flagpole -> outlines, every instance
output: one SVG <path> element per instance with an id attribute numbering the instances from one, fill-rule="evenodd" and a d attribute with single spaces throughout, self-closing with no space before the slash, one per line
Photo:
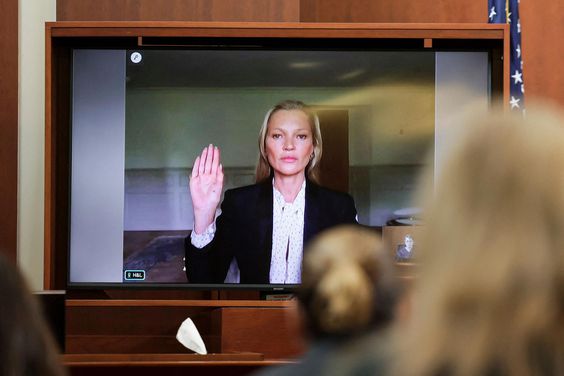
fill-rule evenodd
<path id="1" fill-rule="evenodd" d="M 503 111 L 510 111 L 510 63 L 511 58 L 510 45 L 510 27 L 508 23 L 504 23 L 503 26 L 503 34 L 504 32 L 503 45 Z"/>
<path id="2" fill-rule="evenodd" d="M 506 19 L 506 23 L 509 23 L 509 1 L 511 0 L 505 0 L 505 11 Z"/>

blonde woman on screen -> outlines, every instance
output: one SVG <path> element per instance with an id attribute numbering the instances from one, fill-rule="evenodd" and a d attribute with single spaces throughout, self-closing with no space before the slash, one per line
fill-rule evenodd
<path id="1" fill-rule="evenodd" d="M 235 261 L 240 274 L 235 282 L 249 284 L 300 284 L 304 243 L 324 229 L 340 224 L 356 222 L 356 211 L 352 197 L 346 193 L 336 192 L 317 185 L 318 169 L 322 151 L 322 142 L 318 118 L 303 102 L 288 100 L 278 104 L 268 111 L 259 133 L 259 161 L 256 172 L 256 184 L 226 191 L 221 207 L 221 215 L 215 220 L 223 186 L 223 171 L 218 148 L 210 144 L 195 161 L 190 180 L 190 189 L 194 210 L 194 231 L 185 241 L 187 280 L 192 283 L 218 284 L 225 282 L 228 271 Z"/>
<path id="2" fill-rule="evenodd" d="M 526 120 L 500 116 L 472 122 L 468 125 L 472 130 L 451 155 L 441 172 L 433 195 L 428 193 L 427 229 L 420 251 L 421 268 L 412 308 L 413 316 L 410 324 L 399 331 L 395 375 L 564 375 L 564 122 L 550 115 L 534 115 L 530 110 Z"/>

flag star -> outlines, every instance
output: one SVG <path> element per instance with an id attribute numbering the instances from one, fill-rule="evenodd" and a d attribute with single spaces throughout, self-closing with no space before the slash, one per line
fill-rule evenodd
<path id="1" fill-rule="evenodd" d="M 519 44 L 518 44 L 515 50 L 516 50 L 517 54 L 517 57 L 520 58 L 521 56 L 521 49 Z"/>
<path id="2" fill-rule="evenodd" d="M 517 70 L 516 70 L 514 75 L 510 76 L 513 78 L 514 78 L 514 84 L 521 83 L 523 83 L 522 77 L 522 73 L 521 73 Z"/>
<path id="3" fill-rule="evenodd" d="M 516 97 L 511 96 L 510 105 L 511 105 L 511 109 L 518 108 L 520 108 L 519 104 L 518 104 L 520 100 L 519 98 L 514 98 Z"/>
<path id="4" fill-rule="evenodd" d="M 523 67 L 523 60 L 521 60 L 520 63 L 520 68 L 522 71 Z"/>
<path id="5" fill-rule="evenodd" d="M 490 11 L 489 18 L 492 22 L 494 18 L 497 14 L 495 10 L 495 6 L 492 6 L 492 7 Z"/>
<path id="6" fill-rule="evenodd" d="M 521 30 L 520 19 L 518 19 L 517 26 L 517 32 L 520 33 L 521 33 Z"/>
<path id="7" fill-rule="evenodd" d="M 511 17 L 512 13 L 510 12 L 508 12 L 507 17 L 507 21 L 510 25 L 511 21 Z"/>
<path id="8" fill-rule="evenodd" d="M 522 84 L 521 87 L 521 93 L 524 94 L 525 93 L 524 84 Z"/>

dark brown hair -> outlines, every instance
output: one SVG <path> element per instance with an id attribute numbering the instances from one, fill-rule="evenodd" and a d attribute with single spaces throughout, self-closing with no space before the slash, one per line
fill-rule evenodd
<path id="1" fill-rule="evenodd" d="M 45 376 L 58 376 L 66 374 L 58 358 L 56 344 L 47 328 L 40 310 L 25 283 L 16 266 L 10 263 L 0 251 L 0 295 L 2 299 L 0 306 L 0 374 L 14 376 L 40 375 Z"/>

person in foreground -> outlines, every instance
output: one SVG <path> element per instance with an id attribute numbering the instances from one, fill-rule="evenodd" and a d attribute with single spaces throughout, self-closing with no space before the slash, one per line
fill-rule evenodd
<path id="1" fill-rule="evenodd" d="M 0 306 L 0 375 L 21 376 L 41 375 L 50 376 L 60 376 L 66 374 L 58 358 L 56 343 L 48 330 L 40 311 L 17 269 L 15 265 L 10 264 L 0 251 L 0 295 L 2 299 Z"/>
<path id="2" fill-rule="evenodd" d="M 269 375 L 370 375 L 379 374 L 385 367 L 378 349 L 385 346 L 386 329 L 393 319 L 399 292 L 399 288 L 391 253 L 384 250 L 380 237 L 372 231 L 361 227 L 348 225 L 336 227 L 321 234 L 311 243 L 304 257 L 303 277 L 302 284 L 296 291 L 299 314 L 304 332 L 310 341 L 310 349 L 298 363 L 286 366 L 265 369 L 260 374 L 264 376 Z"/>
<path id="3" fill-rule="evenodd" d="M 427 227 L 420 251 L 420 277 L 415 288 L 410 324 L 398 329 L 394 375 L 564 375 L 564 122 L 548 114 L 536 115 L 528 109 L 527 120 L 504 117 L 493 117 L 470 123 L 469 128 L 473 130 L 454 151 L 442 169 L 433 196 L 428 189 L 426 216 Z"/>
<path id="4" fill-rule="evenodd" d="M 336 192 L 317 185 L 319 163 L 322 152 L 322 141 L 317 116 L 300 101 L 285 101 L 275 106 L 267 113 L 259 135 L 259 160 L 256 172 L 256 184 L 226 191 L 221 208 L 221 214 L 215 222 L 215 213 L 220 201 L 223 184 L 223 174 L 219 148 L 209 145 L 195 161 L 190 180 L 190 189 L 194 210 L 194 229 L 185 242 L 186 256 L 186 269 L 188 282 L 195 283 L 300 284 L 303 245 L 316 234 L 325 229 L 340 224 L 356 222 L 356 211 L 352 197 L 348 194 Z"/>

